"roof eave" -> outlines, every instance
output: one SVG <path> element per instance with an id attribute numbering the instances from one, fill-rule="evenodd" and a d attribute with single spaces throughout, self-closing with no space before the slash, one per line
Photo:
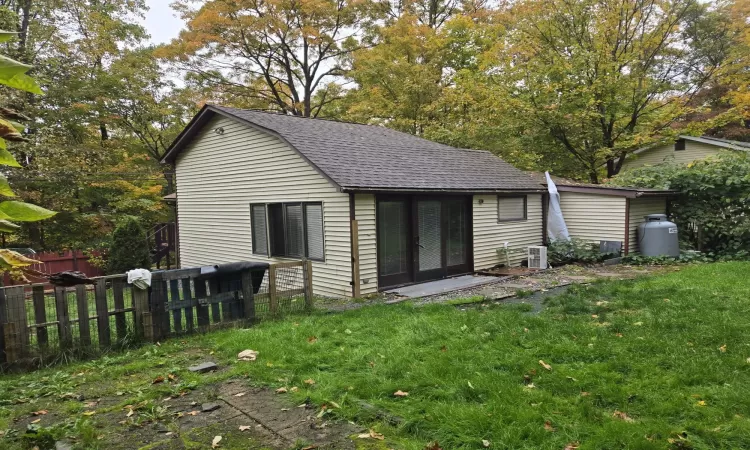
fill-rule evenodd
<path id="1" fill-rule="evenodd" d="M 634 189 L 624 189 L 613 187 L 603 187 L 575 186 L 557 185 L 557 190 L 561 192 L 565 192 L 588 193 L 601 195 L 616 196 L 628 198 L 651 197 L 667 196 L 676 194 L 678 192 L 669 190 L 655 191 L 645 191 Z"/>
<path id="2" fill-rule="evenodd" d="M 508 188 L 486 189 L 469 188 L 465 189 L 457 189 L 453 188 L 449 189 L 437 188 L 409 188 L 387 187 L 364 187 L 346 186 L 342 188 L 342 192 L 351 193 L 432 193 L 461 194 L 492 194 L 515 193 L 544 193 L 548 191 L 543 188 L 536 189 L 532 188 Z"/>

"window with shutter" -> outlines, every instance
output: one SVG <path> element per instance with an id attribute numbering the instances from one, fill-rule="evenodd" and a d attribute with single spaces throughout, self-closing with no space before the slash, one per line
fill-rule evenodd
<path id="1" fill-rule="evenodd" d="M 498 222 L 517 221 L 522 221 L 527 219 L 527 196 L 498 196 Z"/>
<path id="2" fill-rule="evenodd" d="M 266 215 L 266 209 L 265 205 L 251 205 L 251 218 L 252 240 L 252 248 L 254 254 L 264 255 L 268 255 L 268 241 Z"/>
<path id="3" fill-rule="evenodd" d="M 307 257 L 311 259 L 324 260 L 324 246 L 323 217 L 322 204 L 305 204 L 305 216 L 307 252 Z"/>

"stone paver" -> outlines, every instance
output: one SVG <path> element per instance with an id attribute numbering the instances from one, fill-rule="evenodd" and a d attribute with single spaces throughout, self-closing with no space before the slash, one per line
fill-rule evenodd
<path id="1" fill-rule="evenodd" d="M 197 365 L 192 366 L 187 369 L 190 371 L 196 373 L 204 373 L 217 370 L 218 366 L 212 362 L 205 362 Z"/>

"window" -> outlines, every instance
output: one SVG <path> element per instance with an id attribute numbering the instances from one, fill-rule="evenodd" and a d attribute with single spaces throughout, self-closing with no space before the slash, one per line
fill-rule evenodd
<path id="1" fill-rule="evenodd" d="M 527 196 L 498 196 L 498 222 L 517 221 L 522 221 L 527 219 Z"/>
<path id="2" fill-rule="evenodd" d="M 265 205 L 251 205 L 253 250 L 255 254 L 295 258 L 305 257 L 317 260 L 324 260 L 324 240 L 322 203 L 276 203 Z"/>
<path id="3" fill-rule="evenodd" d="M 679 140 L 675 141 L 674 148 L 675 151 L 680 151 L 685 150 L 685 146 L 686 144 L 685 139 L 677 139 Z"/>

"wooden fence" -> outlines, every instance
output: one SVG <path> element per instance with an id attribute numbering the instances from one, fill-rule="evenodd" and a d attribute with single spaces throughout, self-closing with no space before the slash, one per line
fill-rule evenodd
<path id="1" fill-rule="evenodd" d="M 203 333 L 217 327 L 234 326 L 249 326 L 265 317 L 277 317 L 290 312 L 309 310 L 312 306 L 312 264 L 308 261 L 272 264 L 265 270 L 247 270 L 232 274 L 211 276 L 201 275 L 200 268 L 153 272 L 151 287 L 145 291 L 127 284 L 125 274 L 95 278 L 95 285 L 46 290 L 42 284 L 33 285 L 30 293 L 24 285 L 0 288 L 0 362 L 7 364 L 36 361 L 44 364 L 69 353 L 89 355 L 143 341 L 158 341 L 173 336 L 198 332 Z"/>
<path id="2" fill-rule="evenodd" d="M 66 271 L 80 271 L 91 277 L 95 277 L 105 275 L 102 269 L 93 265 L 89 261 L 89 256 L 82 251 L 77 251 L 53 252 L 43 252 L 32 255 L 27 255 L 31 258 L 41 262 L 40 264 L 33 264 L 30 268 L 40 273 L 51 274 Z M 33 283 L 45 283 L 46 279 L 29 276 L 29 280 Z M 4 285 L 9 285 L 11 281 L 6 273 L 4 276 Z M 51 285 L 46 286 L 51 287 Z"/>

